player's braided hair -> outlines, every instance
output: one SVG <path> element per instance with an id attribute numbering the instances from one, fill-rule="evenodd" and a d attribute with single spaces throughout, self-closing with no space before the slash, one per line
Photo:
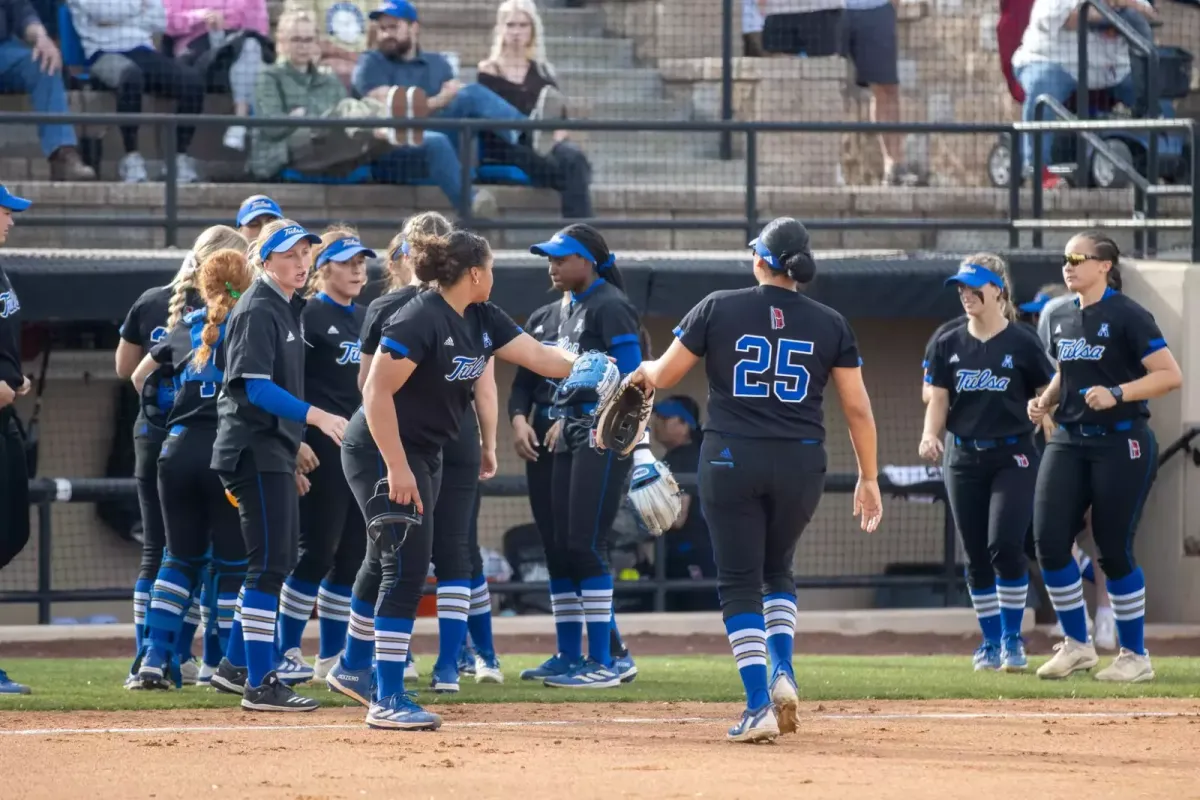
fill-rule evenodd
<path id="1" fill-rule="evenodd" d="M 976 265 L 986 268 L 1001 277 L 1004 285 L 1000 291 L 1000 300 L 1004 316 L 1011 321 L 1016 321 L 1018 309 L 1012 300 L 1012 284 L 1010 272 L 1007 262 L 999 255 L 989 252 L 978 252 L 963 261 L 963 265 Z"/>
<path id="2" fill-rule="evenodd" d="M 388 274 L 387 291 L 395 291 L 409 285 L 412 281 L 414 272 L 410 256 L 405 256 L 402 252 L 402 245 L 408 240 L 411 252 L 412 246 L 411 237 L 416 234 L 425 234 L 435 236 L 446 236 L 453 230 L 453 226 L 445 216 L 435 211 L 426 211 L 408 218 L 401 230 L 393 237 L 388 246 L 388 259 L 387 270 Z"/>
<path id="3" fill-rule="evenodd" d="M 240 296 L 250 285 L 254 278 L 254 273 L 245 254 L 233 249 L 225 249 L 217 252 L 203 261 L 196 272 L 196 284 L 207 308 L 207 318 L 201 334 L 201 344 L 196 350 L 193 357 L 193 366 L 199 370 L 205 367 L 212 356 L 212 348 L 217 344 L 220 334 L 220 328 Z"/>
<path id="4" fill-rule="evenodd" d="M 359 235 L 357 229 L 348 224 L 339 223 L 330 226 L 321 234 L 321 243 L 314 247 L 311 253 L 314 267 L 322 253 L 334 242 Z M 328 274 L 324 268 L 319 269 L 313 268 L 304 296 L 309 299 L 324 290 L 325 281 Z"/>
<path id="5" fill-rule="evenodd" d="M 445 235 L 433 235 L 417 232 L 408 238 L 410 246 L 410 258 L 417 278 L 422 282 L 447 288 L 456 284 L 468 269 L 485 267 L 491 259 L 490 246 L 484 238 L 468 230 L 456 229 Z"/>
<path id="6" fill-rule="evenodd" d="M 1100 260 L 1111 262 L 1111 267 L 1106 276 L 1107 285 L 1117 291 L 1121 291 L 1123 284 L 1119 261 L 1120 255 L 1119 247 L 1113 239 L 1101 230 L 1093 229 L 1079 233 L 1079 237 L 1091 242 L 1096 250 L 1095 257 Z"/>
<path id="7" fill-rule="evenodd" d="M 170 285 L 173 291 L 168 307 L 167 330 L 173 329 L 183 315 L 188 293 L 195 289 L 195 273 L 199 264 L 215 253 L 223 249 L 233 249 L 244 250 L 247 246 L 247 242 L 240 232 L 229 226 L 217 225 L 206 229 L 198 236 Z"/>

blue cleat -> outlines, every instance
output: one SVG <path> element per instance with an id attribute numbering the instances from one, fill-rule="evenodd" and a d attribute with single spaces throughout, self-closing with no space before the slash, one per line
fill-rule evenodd
<path id="1" fill-rule="evenodd" d="M 779 736 L 780 732 L 772 705 L 769 703 L 758 709 L 745 709 L 739 723 L 728 730 L 727 737 L 730 742 L 744 743 L 771 742 Z"/>
<path id="2" fill-rule="evenodd" d="M 543 681 L 543 685 L 552 688 L 581 689 L 601 689 L 619 687 L 621 682 L 620 677 L 614 669 L 589 658 L 585 658 L 582 662 L 578 663 L 568 673 L 546 677 Z"/>
<path id="3" fill-rule="evenodd" d="M 443 722 L 439 715 L 425 710 L 415 702 L 415 692 L 405 692 L 378 701 L 370 705 L 365 723 L 370 727 L 380 729 L 413 730 L 437 730 Z"/>
<path id="4" fill-rule="evenodd" d="M 973 658 L 973 666 L 975 671 L 1000 670 L 1002 665 L 1000 648 L 995 642 L 985 641 L 976 649 Z"/>
<path id="5" fill-rule="evenodd" d="M 313 679 L 316 671 L 304 659 L 300 648 L 292 648 L 283 654 L 280 661 L 275 670 L 280 682 L 288 686 L 293 686 L 307 682 Z"/>
<path id="6" fill-rule="evenodd" d="M 631 655 L 627 651 L 624 655 L 615 657 L 612 668 L 619 676 L 621 683 L 630 683 L 638 676 L 638 669 Z"/>
<path id="7" fill-rule="evenodd" d="M 358 670 L 351 670 L 345 667 L 343 662 L 339 659 L 337 666 L 329 672 L 326 678 L 326 682 L 330 691 L 342 694 L 356 701 L 365 706 L 370 707 L 376 690 L 376 675 L 373 666 Z"/>
<path id="8" fill-rule="evenodd" d="M 563 675 L 570 671 L 572 667 L 572 663 L 567 657 L 560 653 L 551 657 L 537 667 L 524 670 L 520 673 L 520 680 L 543 680 L 549 677 Z"/>
<path id="9" fill-rule="evenodd" d="M 171 654 L 162 650 L 152 642 L 145 645 L 136 674 L 136 678 L 142 690 L 171 690 L 172 676 L 176 671 Z"/>
<path id="10" fill-rule="evenodd" d="M 436 693 L 456 693 L 460 691 L 459 680 L 459 673 L 457 664 L 447 667 L 435 664 L 431 676 L 430 687 Z"/>
<path id="11" fill-rule="evenodd" d="M 0 695 L 28 695 L 32 693 L 29 687 L 11 680 L 4 671 L 0 668 Z"/>
<path id="12" fill-rule="evenodd" d="M 1007 636 L 1003 639 L 1001 649 L 1001 669 L 1005 672 L 1024 672 L 1028 667 L 1028 663 L 1023 638 L 1018 634 Z"/>

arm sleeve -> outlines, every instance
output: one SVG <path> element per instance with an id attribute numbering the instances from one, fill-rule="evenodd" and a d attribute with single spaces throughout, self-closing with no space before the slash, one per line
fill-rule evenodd
<path id="1" fill-rule="evenodd" d="M 162 364 L 173 363 L 173 351 L 172 342 L 173 336 L 168 336 L 151 348 L 149 354 L 157 364 Z"/>
<path id="2" fill-rule="evenodd" d="M 365 97 L 369 92 L 378 87 L 391 85 L 385 63 L 382 58 L 376 58 L 372 52 L 368 51 L 361 54 L 352 73 L 352 85 L 355 92 L 359 97 Z"/>
<path id="3" fill-rule="evenodd" d="M 484 326 L 492 341 L 490 354 L 505 346 L 522 333 L 521 327 L 516 324 L 502 308 L 490 302 L 483 304 L 485 314 Z"/>
<path id="4" fill-rule="evenodd" d="M 705 357 L 707 350 L 707 336 L 708 326 L 715 302 L 711 294 L 690 311 L 673 331 L 675 335 L 688 350 L 698 357 Z"/>
<path id="5" fill-rule="evenodd" d="M 225 351 L 227 360 L 226 381 L 262 379 L 268 381 L 273 380 L 273 372 L 278 336 L 273 323 L 265 311 L 249 311 L 245 313 L 231 315 L 227 324 Z"/>
<path id="6" fill-rule="evenodd" d="M 832 366 L 836 368 L 856 368 L 861 367 L 862 361 L 854 332 L 845 317 L 840 317 L 840 331 L 836 357 Z"/>
<path id="7" fill-rule="evenodd" d="M 251 403 L 273 415 L 298 422 L 305 422 L 310 405 L 300 400 L 270 380 L 259 378 L 245 380 L 247 397 Z"/>
<path id="8" fill-rule="evenodd" d="M 953 370 L 950 366 L 945 356 L 944 347 L 939 341 L 935 346 L 926 375 L 926 383 L 939 388 L 950 390 L 954 382 Z"/>
<path id="9" fill-rule="evenodd" d="M 1139 306 L 1132 306 L 1129 320 L 1125 326 L 1125 337 L 1133 355 L 1139 362 L 1155 352 L 1167 348 L 1167 343 L 1152 314 Z"/>
<path id="10" fill-rule="evenodd" d="M 1051 360 L 1055 360 L 1056 355 L 1054 349 L 1051 333 L 1051 314 L 1043 312 L 1039 317 L 1037 325 L 1037 336 L 1047 357 Z"/>
<path id="11" fill-rule="evenodd" d="M 362 354 L 374 356 L 379 346 L 383 321 L 379 310 L 380 306 L 373 303 L 368 307 L 364 320 L 362 330 L 360 350 Z"/>
<path id="12" fill-rule="evenodd" d="M 418 364 L 437 347 L 436 342 L 430 340 L 435 338 L 431 321 L 423 319 L 410 304 L 388 319 L 381 331 L 378 350 L 395 358 L 406 358 Z"/>
<path id="13" fill-rule="evenodd" d="M 926 383 L 929 383 L 930 367 L 933 359 L 940 328 L 932 334 L 925 347 L 922 364 L 923 374 Z"/>
<path id="14" fill-rule="evenodd" d="M 142 342 L 140 319 L 142 312 L 143 305 L 141 296 L 131 307 L 124 321 L 118 330 L 121 338 L 128 343 L 141 346 Z"/>
<path id="15" fill-rule="evenodd" d="M 1036 389 L 1048 385 L 1056 371 L 1056 366 L 1049 358 L 1048 354 L 1042 345 L 1041 340 L 1035 337 L 1030 337 L 1028 354 L 1024 357 L 1026 373 L 1026 379 L 1031 389 Z"/>
<path id="16" fill-rule="evenodd" d="M 637 314 L 631 303 L 621 298 L 602 307 L 596 311 L 599 332 L 610 355 L 617 356 L 616 348 L 631 343 L 640 347 L 640 327 Z"/>
<path id="17" fill-rule="evenodd" d="M 433 53 L 429 53 L 425 55 L 430 62 L 432 77 L 431 83 L 436 86 L 436 91 L 440 91 L 445 84 L 454 78 L 453 70 L 448 60 L 440 54 Z"/>
<path id="18" fill-rule="evenodd" d="M 624 341 L 609 348 L 608 352 L 615 360 L 622 377 L 636 370 L 642 361 L 642 353 L 639 341 Z"/>
<path id="19" fill-rule="evenodd" d="M 24 39 L 26 32 L 31 25 L 38 24 L 44 24 L 29 0 L 14 0 L 10 13 L 13 24 L 11 35 L 18 39 Z"/>

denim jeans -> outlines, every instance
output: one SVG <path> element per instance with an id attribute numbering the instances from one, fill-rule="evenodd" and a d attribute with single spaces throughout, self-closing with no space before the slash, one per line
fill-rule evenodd
<path id="1" fill-rule="evenodd" d="M 445 107 L 434 113 L 433 116 L 454 119 L 524 120 L 528 118 L 490 89 L 480 84 L 466 84 Z M 511 143 L 516 143 L 519 137 L 519 131 L 493 131 Z M 459 139 L 457 130 L 444 131 L 457 148 Z"/>
<path id="2" fill-rule="evenodd" d="M 34 111 L 48 113 L 69 113 L 62 73 L 52 75 L 45 74 L 32 58 L 32 51 L 27 45 L 15 38 L 0 42 L 0 93 L 21 94 L 29 93 Z M 38 130 L 42 151 L 48 157 L 62 146 L 75 146 L 77 142 L 74 128 L 69 125 L 39 125 Z"/>
<path id="3" fill-rule="evenodd" d="M 462 192 L 461 163 L 451 139 L 443 133 L 426 130 L 421 146 L 398 147 L 371 164 L 373 180 L 380 183 L 407 184 L 432 179 L 456 209 Z"/>

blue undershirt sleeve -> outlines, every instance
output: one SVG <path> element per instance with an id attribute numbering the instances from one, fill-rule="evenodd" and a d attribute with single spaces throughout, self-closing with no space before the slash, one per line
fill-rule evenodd
<path id="1" fill-rule="evenodd" d="M 282 418 L 304 423 L 311 405 L 300 400 L 270 380 L 262 379 L 246 379 L 245 383 L 247 396 L 250 402 L 267 412 Z"/>

